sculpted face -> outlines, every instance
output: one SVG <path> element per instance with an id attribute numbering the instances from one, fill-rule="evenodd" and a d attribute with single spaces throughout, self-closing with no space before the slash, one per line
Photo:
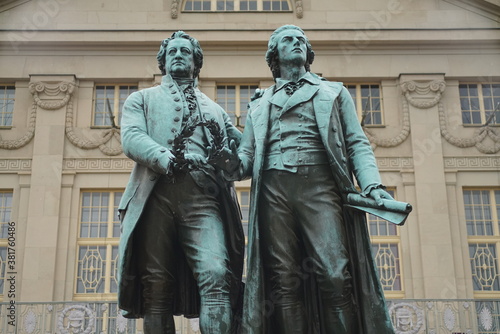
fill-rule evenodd
<path id="1" fill-rule="evenodd" d="M 304 66 L 307 58 L 307 51 L 306 38 L 300 31 L 293 29 L 282 31 L 277 37 L 278 45 L 277 43 L 278 55 L 280 64 L 292 64 L 296 66 Z"/>
<path id="2" fill-rule="evenodd" d="M 175 38 L 168 43 L 166 52 L 165 57 L 165 67 L 167 72 L 173 76 L 181 78 L 193 78 L 194 66 L 193 47 L 190 41 L 184 38 Z"/>

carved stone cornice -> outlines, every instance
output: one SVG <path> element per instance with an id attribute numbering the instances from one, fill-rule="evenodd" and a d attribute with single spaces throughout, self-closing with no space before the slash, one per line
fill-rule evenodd
<path id="1" fill-rule="evenodd" d="M 411 80 L 413 81 L 408 81 L 401 84 L 402 92 L 409 104 L 416 108 L 423 109 L 427 109 L 432 107 L 436 105 L 440 101 L 442 94 L 445 90 L 446 86 L 445 82 L 441 80 L 425 81 L 415 81 Z"/>

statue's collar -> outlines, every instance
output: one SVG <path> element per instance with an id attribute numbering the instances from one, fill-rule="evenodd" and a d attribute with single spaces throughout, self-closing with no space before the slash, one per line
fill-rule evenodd
<path id="1" fill-rule="evenodd" d="M 168 84 L 176 82 L 179 87 L 187 85 L 191 85 L 194 87 L 198 86 L 197 85 L 197 80 L 195 79 L 179 78 L 175 78 L 173 77 L 169 74 L 162 76 L 162 84 Z"/>
<path id="2" fill-rule="evenodd" d="M 311 84 L 312 85 L 319 85 L 320 81 L 320 79 L 316 76 L 310 73 L 311 72 L 307 72 L 297 81 L 305 81 Z M 275 92 L 276 92 L 283 88 L 283 86 L 291 81 L 280 78 L 276 78 L 276 87 Z"/>

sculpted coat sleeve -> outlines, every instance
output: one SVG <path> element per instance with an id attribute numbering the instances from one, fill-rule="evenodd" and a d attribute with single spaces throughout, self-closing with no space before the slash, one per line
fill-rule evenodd
<path id="1" fill-rule="evenodd" d="M 167 174 L 170 170 L 173 157 L 172 153 L 165 147 L 159 144 L 149 136 L 147 124 L 148 120 L 146 114 L 144 99 L 144 95 L 140 92 L 133 92 L 126 101 L 124 105 L 121 123 L 122 131 L 122 144 L 125 155 L 138 163 L 143 165 L 151 169 L 156 172 L 163 174 Z"/>
<path id="2" fill-rule="evenodd" d="M 240 179 L 248 178 L 252 176 L 253 166 L 255 150 L 255 139 L 253 127 L 252 114 L 251 110 L 249 109 L 246 122 L 245 127 L 241 141 L 241 144 L 238 149 L 238 153 L 240 160 Z"/>
<path id="3" fill-rule="evenodd" d="M 373 188 L 381 187 L 381 180 L 373 151 L 367 138 L 359 122 L 353 101 L 347 89 L 343 87 L 339 95 L 339 108 L 341 125 L 343 129 L 344 140 L 346 147 L 346 153 L 354 175 L 364 195 L 367 195 Z"/>

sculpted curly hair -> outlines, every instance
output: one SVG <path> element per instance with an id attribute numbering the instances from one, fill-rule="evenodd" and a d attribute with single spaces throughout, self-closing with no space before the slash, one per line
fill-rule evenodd
<path id="1" fill-rule="evenodd" d="M 169 42 L 174 39 L 178 38 L 182 38 L 186 39 L 190 41 L 193 47 L 194 69 L 193 78 L 198 77 L 201 68 L 203 64 L 203 52 L 199 43 L 196 39 L 190 36 L 182 31 L 177 31 L 172 34 L 170 38 L 163 40 L 161 44 L 160 49 L 157 55 L 157 59 L 159 68 L 162 74 L 166 76 L 165 61 L 165 56 L 167 47 Z"/>
<path id="2" fill-rule="evenodd" d="M 266 59 L 267 63 L 270 68 L 273 75 L 275 79 L 281 76 L 279 65 L 278 50 L 277 51 L 278 41 L 277 37 L 280 33 L 287 30 L 297 30 L 301 32 L 304 36 L 306 41 L 307 53 L 306 61 L 305 66 L 306 71 L 310 71 L 310 66 L 314 59 L 315 54 L 309 41 L 303 30 L 299 27 L 294 25 L 285 25 L 276 29 L 272 34 L 268 43 L 268 49 L 266 53 Z"/>

